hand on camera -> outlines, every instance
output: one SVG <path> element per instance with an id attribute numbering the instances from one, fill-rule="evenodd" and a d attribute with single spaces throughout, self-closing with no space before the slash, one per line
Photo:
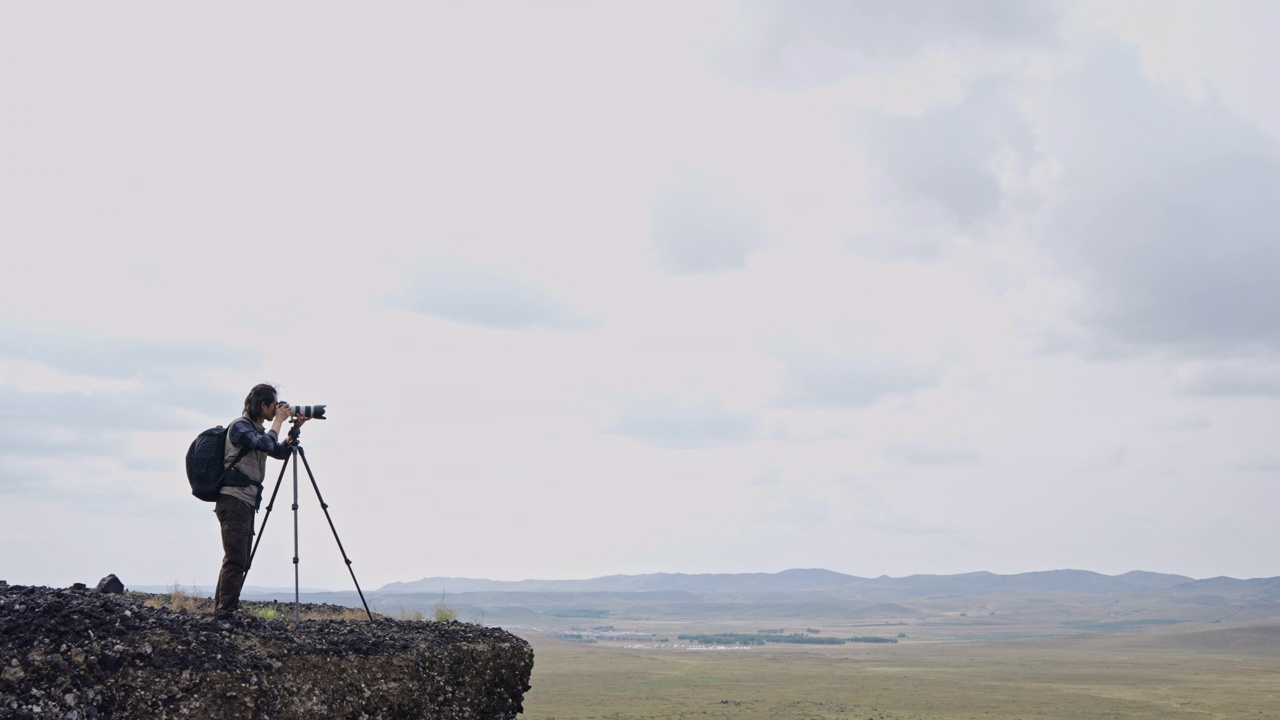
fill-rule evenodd
<path id="1" fill-rule="evenodd" d="M 290 406 L 286 403 L 279 403 L 277 406 L 274 420 L 282 422 L 288 418 L 291 412 Z"/>

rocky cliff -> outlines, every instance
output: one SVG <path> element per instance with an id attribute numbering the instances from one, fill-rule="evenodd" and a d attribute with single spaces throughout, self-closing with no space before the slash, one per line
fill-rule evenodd
<path id="1" fill-rule="evenodd" d="M 379 619 L 374 622 L 333 620 L 266 620 L 244 613 L 227 621 L 207 613 L 148 608 L 145 596 L 0 585 L 0 718 L 98 719 L 175 718 L 279 720 L 308 718 L 481 720 L 515 718 L 528 688 L 534 654 L 526 642 L 502 630 L 466 624 Z"/>

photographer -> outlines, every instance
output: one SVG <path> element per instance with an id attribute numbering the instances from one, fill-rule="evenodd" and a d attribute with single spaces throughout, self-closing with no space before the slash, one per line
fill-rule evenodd
<path id="1" fill-rule="evenodd" d="M 291 439 L 280 440 L 279 433 L 291 410 L 288 403 L 278 403 L 276 389 L 268 384 L 259 384 L 252 389 L 244 401 L 244 413 L 229 426 L 223 464 L 241 457 L 228 472 L 215 507 L 215 512 L 220 523 L 224 554 L 215 595 L 215 613 L 231 613 L 238 610 L 240 594 L 248 567 L 254 530 L 254 517 L 261 500 L 267 457 L 287 459 L 291 452 Z M 300 426 L 309 418 L 297 417 L 294 421 L 295 426 Z M 267 418 L 273 419 L 271 429 L 264 429 Z"/>

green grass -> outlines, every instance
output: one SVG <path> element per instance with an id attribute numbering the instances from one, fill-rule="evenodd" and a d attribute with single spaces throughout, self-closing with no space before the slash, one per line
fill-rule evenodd
<path id="1" fill-rule="evenodd" d="M 456 609 L 446 604 L 444 593 L 434 607 L 433 612 L 433 619 L 437 622 L 447 622 L 456 621 L 458 617 Z"/>
<path id="2" fill-rule="evenodd" d="M 278 605 L 265 605 L 263 606 L 249 607 L 247 612 L 263 620 L 279 620 L 284 619 L 288 616 L 283 608 Z"/>
<path id="3" fill-rule="evenodd" d="M 737 651 L 629 650 L 604 644 L 581 645 L 534 638 L 535 668 L 523 715 L 527 720 L 686 720 L 722 718 L 736 719 L 929 720 L 1115 718 L 1126 720 L 1206 720 L 1214 718 L 1280 718 L 1280 702 L 1274 681 L 1280 676 L 1280 651 L 1225 653 L 1185 649 L 1159 649 L 1133 641 L 1134 636 L 1097 636 L 986 644 L 925 642 L 878 646 L 794 647 L 768 646 Z"/>

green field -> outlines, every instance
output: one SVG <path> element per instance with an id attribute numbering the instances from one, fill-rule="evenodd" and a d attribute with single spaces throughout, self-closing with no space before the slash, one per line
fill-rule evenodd
<path id="1" fill-rule="evenodd" d="M 936 633 L 926 638 L 885 645 L 853 644 L 837 646 L 755 646 L 748 649 L 628 648 L 622 642 L 572 643 L 531 635 L 536 657 L 531 691 L 526 696 L 524 717 L 530 720 L 725 718 L 748 720 L 770 718 L 852 719 L 1109 718 L 1164 720 L 1230 718 L 1280 718 L 1280 625 L 1267 623 L 1236 627 L 1198 623 L 1120 633 L 1098 633 L 1026 640 L 992 639 Z"/>
<path id="2" fill-rule="evenodd" d="M 710 589 L 629 590 L 635 579 L 616 588 L 464 592 L 449 597 L 461 617 L 504 627 L 534 644 L 535 664 L 524 715 L 527 720 L 762 718 L 957 720 L 987 718 L 1280 720 L 1280 579 L 1184 581 L 1146 573 L 1114 578 L 1074 571 L 1010 576 L 919 577 L 825 588 L 712 587 L 735 576 L 713 576 L 697 581 Z M 441 599 L 439 591 L 386 595 L 393 607 L 427 611 Z"/>

